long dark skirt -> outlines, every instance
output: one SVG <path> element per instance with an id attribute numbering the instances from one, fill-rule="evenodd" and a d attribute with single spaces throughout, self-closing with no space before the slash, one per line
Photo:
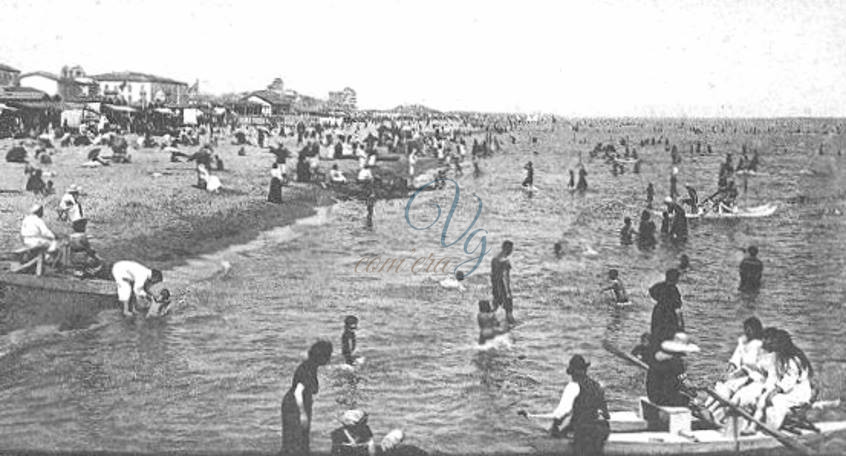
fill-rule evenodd
<path id="1" fill-rule="evenodd" d="M 292 392 L 290 391 L 284 396 L 281 407 L 282 429 L 282 455 L 290 455 L 305 456 L 309 454 L 309 429 L 302 427 L 300 421 L 300 412 Z"/>
<path id="2" fill-rule="evenodd" d="M 282 203 L 282 181 L 274 176 L 271 180 L 268 195 L 267 200 L 272 203 Z"/>

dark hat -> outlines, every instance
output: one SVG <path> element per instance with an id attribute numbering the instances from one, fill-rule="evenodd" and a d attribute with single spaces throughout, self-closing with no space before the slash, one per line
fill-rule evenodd
<path id="1" fill-rule="evenodd" d="M 575 355 L 569 360 L 569 365 L 566 371 L 568 374 L 572 374 L 576 371 L 585 371 L 591 365 L 580 355 Z"/>

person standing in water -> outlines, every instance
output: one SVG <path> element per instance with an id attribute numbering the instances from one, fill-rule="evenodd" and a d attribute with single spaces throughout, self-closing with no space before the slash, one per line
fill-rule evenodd
<path id="1" fill-rule="evenodd" d="M 748 255 L 742 260 L 739 267 L 740 279 L 739 290 L 749 292 L 755 292 L 760 289 L 763 266 L 762 262 L 757 258 L 758 250 L 757 246 L 750 246 L 746 251 Z"/>
<path id="2" fill-rule="evenodd" d="M 656 227 L 654 222 L 651 221 L 651 213 L 647 210 L 643 210 L 638 231 L 638 248 L 642 249 L 653 249 L 657 242 L 655 236 Z"/>
<path id="3" fill-rule="evenodd" d="M 526 171 L 526 176 L 522 183 L 523 187 L 531 190 L 533 186 L 533 165 L 531 161 L 529 161 L 524 168 Z"/>
<path id="4" fill-rule="evenodd" d="M 630 217 L 624 217 L 624 225 L 621 230 L 620 235 L 620 241 L 622 245 L 631 245 L 633 242 L 633 235 L 637 235 L 637 232 L 633 229 L 632 225 L 632 221 Z"/>
<path id="5" fill-rule="evenodd" d="M 588 189 L 588 184 L 586 178 L 587 174 L 588 174 L 583 165 L 579 168 L 579 178 L 577 188 L 580 192 L 584 192 Z"/>
<path id="6" fill-rule="evenodd" d="M 309 434 L 312 417 L 312 410 L 313 396 L 318 394 L 319 387 L 317 375 L 317 368 L 328 364 L 331 358 L 332 350 L 332 344 L 327 341 L 318 341 L 310 347 L 307 359 L 298 366 L 294 374 L 291 386 L 283 398 L 281 407 L 282 425 L 282 455 L 299 456 L 308 455 L 310 451 L 310 441 Z"/>
<path id="7" fill-rule="evenodd" d="M 350 315 L 345 318 L 344 323 L 345 327 L 341 338 L 342 348 L 341 348 L 346 364 L 351 366 L 355 364 L 356 360 L 355 352 L 356 348 L 356 336 L 355 332 L 357 329 L 359 320 L 355 315 Z"/>
<path id="8" fill-rule="evenodd" d="M 503 242 L 501 251 L 491 261 L 491 275 L 493 298 L 493 311 L 502 306 L 505 310 L 507 322 L 512 325 L 515 324 L 513 313 L 513 300 L 510 276 L 511 265 L 509 257 L 513 251 L 513 242 L 507 240 Z"/>
<path id="9" fill-rule="evenodd" d="M 366 209 L 367 213 L 366 220 L 366 228 L 372 231 L 373 227 L 373 222 L 375 203 L 376 199 L 375 190 L 371 183 L 370 190 L 366 199 Z"/>
<path id="10" fill-rule="evenodd" d="M 624 304 L 630 302 L 624 286 L 619 277 L 619 272 L 615 269 L 611 269 L 608 273 L 609 285 L 601 290 L 600 292 L 613 291 L 616 304 Z"/>
<path id="11" fill-rule="evenodd" d="M 651 210 L 654 199 L 654 187 L 652 183 L 650 182 L 647 187 L 646 190 L 646 199 L 647 207 Z"/>

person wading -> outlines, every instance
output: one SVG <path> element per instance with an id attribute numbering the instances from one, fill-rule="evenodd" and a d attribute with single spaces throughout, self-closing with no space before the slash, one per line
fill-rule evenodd
<path id="1" fill-rule="evenodd" d="M 740 281 L 739 290 L 749 292 L 755 292 L 760 289 L 763 266 L 762 262 L 757 258 L 758 250 L 757 246 L 750 246 L 747 250 L 747 256 L 741 262 L 739 267 Z"/>
<path id="2" fill-rule="evenodd" d="M 309 434 L 312 415 L 313 396 L 317 394 L 319 389 L 317 374 L 318 367 L 328 364 L 331 358 L 332 350 L 332 344 L 327 341 L 318 341 L 310 347 L 307 359 L 298 366 L 294 374 L 291 386 L 283 398 L 281 407 L 282 425 L 282 455 L 300 456 L 308 455 L 310 444 Z"/>
<path id="3" fill-rule="evenodd" d="M 565 388 L 560 402 L 553 414 L 553 423 L 549 432 L 554 436 L 558 436 L 573 431 L 573 450 L 575 455 L 600 455 L 605 442 L 610 434 L 610 426 L 608 421 L 610 417 L 607 407 L 604 391 L 600 384 L 587 376 L 587 368 L 591 365 L 580 355 L 575 355 L 569 360 L 569 365 L 566 372 L 571 376 L 571 380 Z M 561 429 L 561 425 L 567 417 L 571 417 L 568 425 Z"/>
<path id="4" fill-rule="evenodd" d="M 510 276 L 511 265 L 509 257 L 513 251 L 513 242 L 507 240 L 503 242 L 502 249 L 498 255 L 491 260 L 491 275 L 493 298 L 493 310 L 496 311 L 501 305 L 505 310 L 507 322 L 511 325 L 515 324 L 513 313 L 513 300 Z"/>

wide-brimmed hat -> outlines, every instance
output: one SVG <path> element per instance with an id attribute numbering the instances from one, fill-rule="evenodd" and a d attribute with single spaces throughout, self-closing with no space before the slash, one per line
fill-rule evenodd
<path id="1" fill-rule="evenodd" d="M 67 190 L 67 193 L 77 193 L 81 191 L 81 189 L 78 185 L 74 184 L 73 184 L 69 186 Z"/>
<path id="2" fill-rule="evenodd" d="M 567 374 L 573 374 L 574 371 L 584 371 L 591 365 L 580 355 L 575 355 L 570 359 L 567 371 L 566 369 Z"/>
<path id="3" fill-rule="evenodd" d="M 345 426 L 354 426 L 366 421 L 368 415 L 363 410 L 357 409 L 353 409 L 351 410 L 347 410 L 338 420 Z"/>
<path id="4" fill-rule="evenodd" d="M 675 333 L 674 339 L 668 340 L 661 343 L 661 350 L 670 354 L 687 354 L 701 351 L 699 347 L 691 342 L 689 336 L 683 332 Z"/>

